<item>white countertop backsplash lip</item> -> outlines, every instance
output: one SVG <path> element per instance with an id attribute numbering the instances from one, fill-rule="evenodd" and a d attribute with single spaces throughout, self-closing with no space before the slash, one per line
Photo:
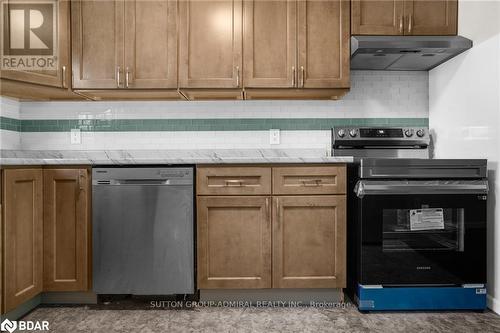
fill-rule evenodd
<path id="1" fill-rule="evenodd" d="M 320 149 L 245 149 L 241 150 L 235 149 L 202 149 L 200 150 L 94 150 L 90 151 L 76 150 L 0 150 L 0 165 L 129 165 L 162 164 L 232 164 L 289 163 L 353 163 L 353 157 L 336 157 L 328 156 L 326 150 Z"/>

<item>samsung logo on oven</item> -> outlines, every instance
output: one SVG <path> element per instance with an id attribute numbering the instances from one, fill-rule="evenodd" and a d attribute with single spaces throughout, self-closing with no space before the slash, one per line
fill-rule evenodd
<path id="1" fill-rule="evenodd" d="M 419 270 L 430 270 L 432 269 L 431 266 L 417 266 L 416 269 Z"/>

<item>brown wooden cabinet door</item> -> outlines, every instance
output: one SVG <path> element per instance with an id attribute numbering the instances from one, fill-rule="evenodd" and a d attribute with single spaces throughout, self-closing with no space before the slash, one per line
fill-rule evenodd
<path id="1" fill-rule="evenodd" d="M 346 252 L 345 245 L 346 231 L 346 201 L 345 196 L 286 196 L 286 197 L 273 197 L 273 288 L 344 288 L 346 281 L 345 258 Z"/>
<path id="2" fill-rule="evenodd" d="M 43 232 L 44 250 L 44 291 L 84 291 L 88 289 L 88 273 L 89 259 L 88 255 L 89 219 L 89 191 L 88 173 L 86 169 L 47 169 L 43 171 L 44 177 L 44 228 Z"/>
<path id="3" fill-rule="evenodd" d="M 43 193 L 42 188 L 43 182 L 42 169 L 9 169 L 4 171 L 3 192 L 3 214 L 4 232 L 2 242 L 4 246 L 3 258 L 4 266 L 3 276 L 4 282 L 4 310 L 7 312 L 42 292 L 43 276 L 43 234 L 43 206 L 42 199 Z"/>
<path id="4" fill-rule="evenodd" d="M 298 84 L 299 88 L 348 88 L 350 84 L 349 78 L 350 62 L 350 21 L 349 10 L 350 2 L 345 0 L 336 1 L 322 0 L 298 0 Z"/>
<path id="5" fill-rule="evenodd" d="M 244 87 L 253 87 L 288 88 L 296 86 L 296 41 L 297 37 L 296 28 L 296 12 L 297 2 L 290 0 L 246 0 L 244 4 L 244 38 L 243 42 L 244 60 Z"/>
<path id="6" fill-rule="evenodd" d="M 198 205 L 197 232 L 198 266 L 197 272 L 198 289 L 226 289 L 271 288 L 271 232 L 270 197 L 246 197 L 242 196 L 226 197 L 203 197 L 199 196 L 197 200 Z"/>
<path id="7" fill-rule="evenodd" d="M 78 89 L 94 89 L 123 87 L 124 83 L 123 54 L 123 40 L 124 4 L 122 0 L 76 0 L 71 2 L 72 34 L 72 54 L 73 88 Z"/>
<path id="8" fill-rule="evenodd" d="M 179 60 L 179 87 L 184 88 L 236 88 L 241 87 L 242 79 L 242 0 L 191 0 L 179 2 L 180 31 L 179 40 L 180 53 Z"/>
<path id="9" fill-rule="evenodd" d="M 410 35 L 457 35 L 457 30 L 458 0 L 406 0 L 404 4 L 404 10 L 406 19 L 405 30 L 405 34 Z"/>
<path id="10" fill-rule="evenodd" d="M 177 0 L 126 0 L 125 5 L 125 39 L 124 43 L 125 55 L 125 87 L 130 88 L 177 88 Z"/>
<path id="11" fill-rule="evenodd" d="M 404 31 L 404 19 L 403 0 L 351 0 L 351 31 L 352 35 L 403 35 Z"/>
<path id="12" fill-rule="evenodd" d="M 70 66 L 70 36 L 69 32 L 70 18 L 69 16 L 70 0 L 59 0 L 57 3 L 57 28 L 55 46 L 57 48 L 58 66 L 57 70 L 42 70 L 32 71 L 10 70 L 4 70 L 0 71 L 0 77 L 2 78 L 25 82 L 57 87 L 67 88 L 71 79 Z"/>

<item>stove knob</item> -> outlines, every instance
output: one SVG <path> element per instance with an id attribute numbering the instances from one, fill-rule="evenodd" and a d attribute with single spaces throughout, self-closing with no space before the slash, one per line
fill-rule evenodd
<path id="1" fill-rule="evenodd" d="M 342 138 L 345 137 L 346 133 L 347 132 L 343 129 L 340 129 L 337 133 L 338 137 Z"/>
<path id="2" fill-rule="evenodd" d="M 423 129 L 419 129 L 417 132 L 417 136 L 421 138 L 424 137 L 425 133 L 425 131 Z"/>
<path id="3" fill-rule="evenodd" d="M 349 131 L 349 135 L 354 138 L 355 137 L 357 136 L 357 131 L 356 129 L 352 129 Z"/>
<path id="4" fill-rule="evenodd" d="M 413 130 L 411 129 L 407 129 L 405 132 L 405 136 L 408 137 L 412 137 L 413 135 Z"/>

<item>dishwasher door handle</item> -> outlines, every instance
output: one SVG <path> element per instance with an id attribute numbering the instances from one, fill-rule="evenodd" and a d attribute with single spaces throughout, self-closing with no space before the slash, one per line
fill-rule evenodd
<path id="1" fill-rule="evenodd" d="M 141 186 L 146 185 L 144 186 L 151 185 L 167 185 L 171 184 L 169 179 L 159 179 L 151 180 L 127 179 L 125 180 L 116 180 L 111 182 L 111 184 L 120 185 L 139 185 Z"/>
<path id="2" fill-rule="evenodd" d="M 126 185 L 133 186 L 174 186 L 185 185 L 192 186 L 193 184 L 192 180 L 188 179 L 168 179 L 146 180 L 141 180 L 128 179 L 124 180 L 93 180 L 92 183 L 95 186 L 128 186 Z"/>

